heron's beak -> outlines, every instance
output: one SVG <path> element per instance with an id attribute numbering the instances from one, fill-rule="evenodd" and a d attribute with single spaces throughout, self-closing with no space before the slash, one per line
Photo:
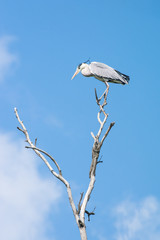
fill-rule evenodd
<path id="1" fill-rule="evenodd" d="M 71 80 L 80 72 L 80 69 L 77 68 L 76 71 L 72 77 Z"/>

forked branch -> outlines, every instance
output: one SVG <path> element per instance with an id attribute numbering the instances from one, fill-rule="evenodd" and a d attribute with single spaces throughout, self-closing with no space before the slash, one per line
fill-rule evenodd
<path id="1" fill-rule="evenodd" d="M 90 221 L 90 217 L 91 215 L 95 215 L 95 207 L 94 210 L 91 212 L 90 212 L 86 210 L 85 212 L 88 216 L 88 221 Z"/>
<path id="2" fill-rule="evenodd" d="M 24 134 L 26 138 L 26 142 L 30 145 L 25 147 L 28 148 L 30 148 L 42 159 L 49 169 L 52 174 L 57 178 L 66 186 L 69 199 L 71 207 L 77 223 L 78 224 L 79 219 L 76 208 L 74 203 L 70 186 L 69 182 L 62 176 L 62 172 L 58 164 L 54 158 L 49 155 L 49 154 L 42 150 L 36 147 L 31 141 L 27 130 L 20 118 L 18 114 L 18 112 L 16 108 L 14 109 L 16 117 L 22 128 L 17 127 L 17 129 L 24 133 Z M 48 161 L 44 156 L 43 154 L 44 154 L 51 159 L 57 168 L 58 169 L 58 173 L 54 170 Z"/>
<path id="3" fill-rule="evenodd" d="M 30 139 L 28 132 L 20 118 L 18 114 L 18 112 L 16 108 L 14 109 L 16 117 L 21 127 L 22 128 L 18 127 L 16 128 L 23 133 L 25 135 L 28 146 L 25 147 L 31 149 L 44 161 L 44 162 L 52 174 L 63 183 L 66 187 L 70 204 L 77 224 L 80 232 L 81 238 L 81 240 L 87 240 L 87 237 L 85 221 L 85 212 L 88 216 L 88 221 L 90 221 L 90 216 L 95 214 L 94 210 L 90 212 L 86 210 L 87 204 L 89 200 L 94 187 L 95 182 L 95 178 L 96 168 L 98 163 L 102 162 L 101 159 L 98 162 L 99 156 L 99 154 L 104 141 L 108 135 L 108 134 L 113 126 L 114 126 L 114 122 L 111 123 L 101 140 L 99 140 L 108 117 L 108 114 L 105 112 L 104 107 L 107 103 L 107 98 L 109 87 L 108 83 L 105 83 L 107 87 L 107 88 L 100 98 L 98 98 L 96 90 L 95 91 L 96 101 L 99 107 L 99 111 L 97 117 L 98 121 L 100 125 L 98 132 L 96 136 L 92 133 L 91 134 L 94 140 L 94 142 L 92 150 L 92 159 L 89 176 L 90 178 L 89 185 L 87 190 L 85 194 L 81 192 L 81 194 L 77 210 L 73 200 L 71 188 L 69 182 L 63 177 L 61 169 L 56 160 L 49 154 L 36 146 L 37 140 L 38 139 L 35 139 L 35 143 L 33 144 Z M 46 157 L 48 157 L 52 162 L 52 163 L 56 169 L 55 171 L 52 166 L 49 162 Z M 101 114 L 103 114 L 103 121 L 101 118 Z M 102 99 L 104 101 L 101 103 Z"/>
<path id="4" fill-rule="evenodd" d="M 115 122 L 110 123 L 110 125 L 101 140 L 99 140 L 100 137 L 102 133 L 102 131 L 104 127 L 108 117 L 108 114 L 105 112 L 104 107 L 106 104 L 107 106 L 107 99 L 109 88 L 109 86 L 107 82 L 105 82 L 107 88 L 104 92 L 100 98 L 98 98 L 97 92 L 95 88 L 95 94 L 97 105 L 98 105 L 100 110 L 99 111 L 97 115 L 97 118 L 100 125 L 99 130 L 96 136 L 95 136 L 92 131 L 91 134 L 92 138 L 93 136 L 94 142 L 92 150 L 92 162 L 91 164 L 89 177 L 91 178 L 92 173 L 94 175 L 95 175 L 97 163 L 99 162 L 98 160 L 100 151 L 102 146 L 112 127 L 114 126 Z M 100 117 L 103 112 L 103 114 L 104 116 L 102 121 Z M 102 100 L 102 104 L 101 102 Z"/>
<path id="5" fill-rule="evenodd" d="M 25 148 L 26 148 L 30 149 L 28 148 L 35 150 L 39 151 L 39 152 L 43 153 L 53 161 L 56 166 L 58 170 L 60 175 L 62 176 L 62 172 L 58 164 L 54 158 L 46 152 L 45 151 L 40 149 L 35 146 L 36 147 L 29 146 L 25 146 Z M 36 145 L 36 140 L 35 143 Z"/>

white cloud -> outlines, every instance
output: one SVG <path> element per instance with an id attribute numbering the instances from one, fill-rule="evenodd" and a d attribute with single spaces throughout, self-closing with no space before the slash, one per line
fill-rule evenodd
<path id="1" fill-rule="evenodd" d="M 118 240 L 159 240 L 160 238 L 160 203 L 155 197 L 151 196 L 149 196 L 139 202 L 125 201 L 118 205 L 114 210 L 114 214 L 116 218 L 116 223 L 115 225 L 117 233 L 116 232 L 115 239 Z"/>
<path id="2" fill-rule="evenodd" d="M 62 193 L 61 187 L 57 186 L 53 178 L 52 182 L 45 178 L 42 178 L 37 169 L 38 159 L 33 158 L 36 156 L 29 151 L 24 148 L 24 142 L 21 140 L 17 141 L 9 134 L 0 134 L 0 224 L 1 228 L 0 233 L 0 239 L 11 240 L 38 240 L 36 239 L 43 240 L 47 240 L 46 233 L 49 223 L 47 219 L 48 214 L 52 206 L 52 211 L 57 205 Z"/>
<path id="3" fill-rule="evenodd" d="M 16 63 L 18 59 L 16 55 L 10 51 L 10 45 L 15 39 L 14 37 L 8 36 L 2 36 L 4 37 L 0 37 L 0 82 L 2 82 L 7 75 L 12 71 L 12 66 Z"/>

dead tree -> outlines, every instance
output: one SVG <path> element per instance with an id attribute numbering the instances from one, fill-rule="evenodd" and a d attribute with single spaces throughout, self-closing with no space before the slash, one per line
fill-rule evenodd
<path id="1" fill-rule="evenodd" d="M 20 118 L 18 112 L 16 108 L 14 109 L 16 117 L 21 127 L 17 127 L 25 136 L 26 137 L 26 141 L 29 145 L 25 147 L 32 149 L 44 162 L 47 166 L 51 173 L 64 184 L 67 190 L 69 200 L 74 216 L 80 232 L 81 240 L 87 240 L 86 226 L 85 221 L 85 212 L 88 216 L 88 221 L 90 220 L 90 216 L 95 214 L 93 209 L 92 213 L 86 210 L 87 204 L 90 198 L 93 188 L 94 188 L 96 171 L 97 164 L 102 161 L 98 160 L 101 148 L 108 134 L 115 123 L 114 122 L 110 123 L 110 124 L 107 130 L 100 140 L 101 134 L 107 120 L 108 116 L 109 115 L 105 112 L 104 107 L 107 103 L 107 98 L 109 87 L 109 86 L 106 82 L 107 89 L 99 99 L 97 96 L 96 88 L 95 91 L 96 101 L 99 107 L 99 111 L 97 117 L 98 121 L 100 125 L 97 135 L 94 135 L 92 131 L 91 134 L 94 140 L 93 148 L 92 149 L 92 160 L 89 175 L 89 185 L 87 190 L 85 194 L 81 192 L 81 196 L 77 208 L 73 200 L 71 188 L 69 183 L 63 175 L 60 167 L 55 159 L 49 154 L 43 150 L 36 147 L 37 138 L 36 140 L 35 138 L 35 143 L 33 143 L 30 139 L 28 132 L 23 122 Z M 53 166 L 48 162 L 47 157 L 51 159 L 53 163 Z M 103 121 L 101 118 L 101 113 L 103 116 Z"/>

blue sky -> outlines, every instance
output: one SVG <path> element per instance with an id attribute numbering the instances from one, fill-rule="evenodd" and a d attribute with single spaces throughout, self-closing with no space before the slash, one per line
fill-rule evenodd
<path id="1" fill-rule="evenodd" d="M 0 221 L 3 230 L 0 234 L 0 238 L 8 240 L 35 239 L 55 240 L 70 239 L 81 239 L 70 208 L 65 188 L 55 179 L 51 175 L 42 162 L 31 151 L 24 149 L 25 143 L 22 135 L 16 128 L 18 124 L 13 111 L 16 106 L 33 140 L 38 137 L 38 146 L 53 155 L 60 165 L 64 175 L 71 184 L 75 201 L 78 205 L 80 193 L 86 190 L 89 181 L 88 174 L 91 161 L 91 152 L 93 141 L 90 132 L 97 133 L 99 127 L 97 119 L 98 108 L 95 101 L 94 88 L 101 94 L 105 88 L 104 84 L 93 78 L 86 78 L 79 74 L 71 81 L 72 76 L 78 64 L 89 58 L 93 61 L 103 62 L 130 76 L 130 84 L 126 86 L 110 84 L 110 88 L 106 110 L 109 115 L 107 127 L 112 120 L 116 122 L 101 150 L 103 165 L 98 165 L 95 187 L 87 208 L 90 212 L 96 205 L 96 214 L 87 225 L 88 239 L 99 240 L 155 240 L 160 239 L 160 194 L 159 187 L 160 177 L 159 173 L 160 165 L 159 141 L 160 101 L 159 95 L 160 81 L 159 73 L 160 37 L 159 29 L 160 25 L 160 1 L 120 1 L 116 0 L 112 1 L 29 1 L 7 0 L 0 3 L 0 109 L 1 113 L 0 124 L 0 184 L 1 188 L 0 199 L 1 212 Z"/>

